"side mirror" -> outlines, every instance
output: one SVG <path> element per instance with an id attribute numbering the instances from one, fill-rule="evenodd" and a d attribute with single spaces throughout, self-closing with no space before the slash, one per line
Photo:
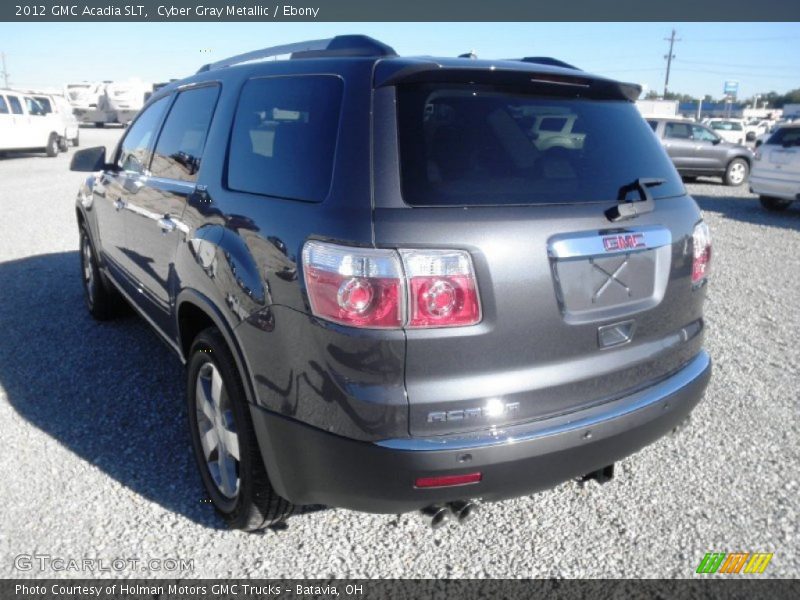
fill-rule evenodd
<path id="1" fill-rule="evenodd" d="M 106 151 L 105 147 L 93 147 L 77 151 L 73 154 L 70 165 L 70 170 L 82 172 L 94 172 L 102 170 L 106 167 Z"/>
<path id="2" fill-rule="evenodd" d="M 712 144 L 715 145 L 721 144 L 722 139 L 718 137 L 713 140 L 712 139 Z"/>

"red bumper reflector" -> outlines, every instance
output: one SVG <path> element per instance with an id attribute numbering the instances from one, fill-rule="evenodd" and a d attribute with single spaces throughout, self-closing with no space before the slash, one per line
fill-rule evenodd
<path id="1" fill-rule="evenodd" d="M 416 478 L 415 485 L 416 488 L 430 488 L 455 486 L 480 482 L 482 479 L 482 474 L 479 472 L 466 474 Z"/>

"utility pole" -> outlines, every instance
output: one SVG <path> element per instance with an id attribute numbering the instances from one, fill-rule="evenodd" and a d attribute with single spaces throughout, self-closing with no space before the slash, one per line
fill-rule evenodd
<path id="1" fill-rule="evenodd" d="M 676 32 L 673 28 L 670 38 L 664 38 L 664 40 L 670 42 L 669 53 L 663 57 L 667 60 L 667 65 L 665 81 L 664 88 L 664 95 L 665 99 L 668 92 L 669 79 L 672 59 L 676 57 L 673 53 L 674 42 L 678 41 L 682 41 L 674 36 L 676 36 Z"/>
<path id="2" fill-rule="evenodd" d="M 7 72 L 5 58 L 5 54 L 0 52 L 0 58 L 2 62 L 2 70 L 0 73 L 3 77 L 4 81 L 4 87 L 9 89 L 9 73 Z"/>

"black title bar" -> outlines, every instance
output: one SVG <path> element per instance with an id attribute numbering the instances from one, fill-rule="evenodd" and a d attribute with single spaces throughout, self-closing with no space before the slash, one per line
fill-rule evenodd
<path id="1" fill-rule="evenodd" d="M 0 3 L 0 21 L 51 22 L 85 22 L 244 21 L 315 21 L 324 22 L 357 21 L 479 22 L 490 21 L 729 21 L 787 21 L 800 20 L 800 2 L 793 0 L 643 0 L 392 0 L 299 0 L 290 3 L 271 0 L 85 0 L 81 2 L 66 0 L 11 0 Z"/>

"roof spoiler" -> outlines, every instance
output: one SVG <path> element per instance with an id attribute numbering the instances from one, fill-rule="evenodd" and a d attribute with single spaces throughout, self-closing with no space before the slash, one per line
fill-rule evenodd
<path id="1" fill-rule="evenodd" d="M 515 59 L 521 62 L 539 64 L 571 69 L 580 71 L 581 69 L 563 61 L 550 57 L 525 57 L 520 59 Z"/>
<path id="2" fill-rule="evenodd" d="M 640 85 L 593 76 L 577 70 L 573 73 L 556 72 L 546 69 L 540 71 L 527 69 L 513 69 L 501 67 L 495 68 L 472 67 L 471 61 L 464 61 L 464 67 L 446 66 L 432 60 L 422 60 L 397 68 L 390 62 L 379 62 L 374 73 L 374 87 L 381 87 L 401 84 L 448 83 L 466 83 L 492 85 L 523 86 L 542 86 L 553 90 L 560 89 L 569 94 L 568 90 L 581 90 L 581 96 L 602 99 L 617 99 L 635 101 L 640 96 L 642 89 Z"/>
<path id="3" fill-rule="evenodd" d="M 234 56 L 202 66 L 197 72 L 200 73 L 253 61 L 287 56 L 291 59 L 336 57 L 379 57 L 396 56 L 394 49 L 384 43 L 364 35 L 344 35 L 331 38 L 307 41 L 269 47 Z"/>

